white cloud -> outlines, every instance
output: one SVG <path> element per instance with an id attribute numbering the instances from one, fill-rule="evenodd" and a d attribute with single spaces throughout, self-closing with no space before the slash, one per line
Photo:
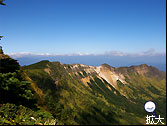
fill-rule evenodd
<path id="1" fill-rule="evenodd" d="M 149 50 L 142 52 L 137 55 L 142 56 L 153 56 L 157 54 L 155 50 L 156 49 L 150 48 Z"/>
<path id="2" fill-rule="evenodd" d="M 106 55 L 117 56 L 126 56 L 128 54 L 120 51 L 107 51 L 102 55 Z"/>
<path id="3" fill-rule="evenodd" d="M 118 56 L 134 56 L 132 57 L 136 56 L 134 57 L 139 56 L 157 56 L 164 55 L 165 57 L 166 53 L 167 52 L 156 52 L 155 49 L 151 48 L 149 50 L 141 52 L 135 53 L 130 53 L 118 51 L 113 51 L 105 52 L 103 55 Z"/>
<path id="4" fill-rule="evenodd" d="M 24 52 L 21 52 L 17 53 L 8 53 L 8 55 L 14 58 L 17 58 L 31 56 L 87 56 L 92 54 L 86 53 L 79 53 L 65 54 L 57 54 L 43 53 L 36 53 Z"/>
<path id="5" fill-rule="evenodd" d="M 42 53 L 33 53 L 27 52 L 13 53 L 9 53 L 7 54 L 14 58 L 24 57 L 31 56 L 91 56 L 89 55 L 96 56 L 100 56 L 104 55 L 113 56 L 130 56 L 134 57 L 143 56 L 163 56 L 161 55 L 165 56 L 166 54 L 166 52 L 156 52 L 155 49 L 152 48 L 146 51 L 135 53 L 130 53 L 118 51 L 106 51 L 105 53 L 101 54 L 94 54 L 86 53 L 82 53 L 78 52 L 80 53 L 63 54 L 58 54 Z"/>

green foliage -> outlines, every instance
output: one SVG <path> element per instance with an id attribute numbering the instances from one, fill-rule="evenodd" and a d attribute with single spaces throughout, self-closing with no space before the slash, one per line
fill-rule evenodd
<path id="1" fill-rule="evenodd" d="M 87 74 L 83 69 L 82 71 L 83 74 L 86 78 Z"/>
<path id="2" fill-rule="evenodd" d="M 119 80 L 117 80 L 117 85 L 120 89 L 121 88 L 125 85 Z"/>
<path id="3" fill-rule="evenodd" d="M 72 70 L 70 65 L 67 65 L 68 69 L 71 71 Z"/>
<path id="4" fill-rule="evenodd" d="M 5 0 L 1 0 L 0 3 L 2 5 L 6 5 L 6 4 L 2 2 Z M 3 36 L 0 36 L 1 39 Z"/>
<path id="5" fill-rule="evenodd" d="M 156 110 L 156 113 L 159 114 L 165 118 L 166 118 L 166 113 L 164 113 L 164 110 L 166 110 L 166 94 L 165 83 L 167 83 L 163 80 L 160 81 L 156 78 L 149 78 L 145 76 L 133 74 L 129 74 L 129 75 L 128 79 L 126 76 L 126 82 L 129 84 L 120 84 L 122 83 L 118 82 L 118 90 L 122 93 L 126 95 L 131 101 L 135 102 L 136 106 L 136 112 L 144 116 L 144 110 L 141 109 L 140 106 L 144 105 L 145 102 L 149 100 L 151 100 L 155 102 L 158 106 Z"/>
<path id="6" fill-rule="evenodd" d="M 79 72 L 77 72 L 80 77 L 83 78 L 82 74 Z"/>
<path id="7" fill-rule="evenodd" d="M 30 76 L 30 77 L 40 89 L 43 89 L 44 93 L 49 89 L 55 89 L 55 84 L 53 80 L 49 77 L 48 73 L 44 72 L 44 70 L 40 69 L 36 69 L 32 70 L 26 71 Z"/>
<path id="8" fill-rule="evenodd" d="M 33 94 L 34 96 L 33 92 L 30 87 L 30 82 L 26 81 L 21 75 L 20 77 L 21 71 L 16 71 L 18 72 L 8 73 L 0 73 L 0 83 L 1 81 L 0 90 L 0 101 L 1 105 L 3 103 L 11 102 L 10 103 L 20 104 L 28 106 L 32 106 L 35 102 L 35 99 L 33 99 Z"/>
<path id="9" fill-rule="evenodd" d="M 2 46 L 0 46 L 0 54 L 3 54 Z"/>
<path id="10" fill-rule="evenodd" d="M 56 125 L 54 124 L 58 121 L 57 120 L 53 118 L 53 116 L 49 113 L 45 111 L 37 110 L 39 111 L 34 111 L 29 108 L 25 107 L 21 105 L 17 106 L 15 104 L 11 104 L 7 103 L 8 104 L 3 104 L 0 108 L 0 125 Z"/>
<path id="11" fill-rule="evenodd" d="M 39 105 L 38 106 L 36 101 L 40 99 L 35 99 L 35 93 L 32 89 L 31 84 L 26 78 L 26 74 L 21 70 L 19 65 L 16 60 L 15 60 L 11 58 L 7 55 L 1 54 L 0 57 L 0 108 L 0 125 L 55 125 L 56 121 L 53 117 L 51 113 L 46 111 L 43 111 Z M 42 80 L 45 84 L 46 82 L 51 83 L 47 78 L 49 77 L 47 76 Z M 45 61 L 41 63 L 42 67 L 42 68 L 49 62 Z M 41 67 L 36 67 L 40 70 Z M 35 67 L 39 65 L 38 63 Z M 33 68 L 34 66 L 32 66 L 30 67 Z M 48 87 L 51 88 L 53 87 Z"/>
<path id="12" fill-rule="evenodd" d="M 0 73 L 17 72 L 16 71 L 16 70 L 20 70 L 20 67 L 16 60 L 13 59 L 8 56 L 4 55 L 2 55 L 3 58 L 0 57 Z"/>

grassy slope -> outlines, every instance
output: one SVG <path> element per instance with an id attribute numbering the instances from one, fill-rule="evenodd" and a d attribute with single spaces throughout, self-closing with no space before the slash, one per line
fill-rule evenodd
<path id="1" fill-rule="evenodd" d="M 127 78 L 127 83 L 130 83 L 128 84 L 121 84 L 121 82 L 118 82 L 119 91 L 125 94 L 126 94 L 127 97 L 129 97 L 129 99 L 139 105 L 144 105 L 145 102 L 150 100 L 155 102 L 157 107 L 156 110 L 156 114 L 159 115 L 159 113 L 162 117 L 166 118 L 166 80 L 165 78 L 161 80 L 157 80 L 156 78 L 148 78 L 144 76 L 140 75 L 131 74 L 130 77 L 131 78 L 129 82 Z"/>
<path id="2" fill-rule="evenodd" d="M 145 117 L 147 113 L 145 112 L 143 107 L 145 100 L 152 100 L 149 98 L 157 98 L 159 106 L 163 108 L 157 110 L 157 114 L 162 113 L 166 117 L 165 113 L 161 111 L 164 109 L 165 95 L 160 95 L 167 91 L 163 89 L 166 79 L 161 81 L 161 87 L 158 87 L 156 79 L 150 80 L 148 78 L 131 75 L 131 85 L 124 85 L 119 82 L 119 87 L 118 91 L 115 89 L 103 79 L 96 78 L 98 77 L 93 75 L 93 79 L 88 84 L 90 89 L 85 86 L 75 75 L 69 75 L 68 73 L 72 69 L 68 66 L 67 70 L 58 62 L 53 62 L 43 61 L 29 66 L 23 67 L 28 76 L 31 78 L 44 93 L 45 97 L 44 101 L 51 113 L 65 124 L 135 124 L 145 124 Z M 81 79 L 82 78 L 87 76 L 85 72 L 82 70 L 79 75 Z M 127 95 L 130 100 L 123 96 L 118 92 L 120 91 Z M 153 88 L 145 88 L 145 84 L 148 87 L 152 85 L 150 84 L 154 85 Z M 45 71 L 46 68 L 51 70 L 49 73 Z M 160 93 L 157 90 L 162 91 Z M 109 85 L 110 89 L 108 87 Z"/>

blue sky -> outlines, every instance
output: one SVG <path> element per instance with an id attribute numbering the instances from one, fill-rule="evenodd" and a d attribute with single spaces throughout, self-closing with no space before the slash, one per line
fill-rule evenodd
<path id="1" fill-rule="evenodd" d="M 0 22 L 1 23 L 0 30 L 0 34 L 4 36 L 1 42 L 5 53 L 17 53 L 24 52 L 39 53 L 62 54 L 84 53 L 93 54 L 101 54 L 114 51 L 130 53 L 138 53 L 153 50 L 158 53 L 166 53 L 166 0 L 5 0 L 6 6 L 0 6 L 1 17 Z"/>

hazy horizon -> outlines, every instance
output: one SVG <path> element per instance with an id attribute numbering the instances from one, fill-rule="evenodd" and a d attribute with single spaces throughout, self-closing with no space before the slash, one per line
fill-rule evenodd
<path id="1" fill-rule="evenodd" d="M 123 67 L 128 66 L 145 64 L 153 66 L 159 69 L 160 70 L 166 71 L 166 54 L 159 54 L 154 52 L 150 50 L 151 51 L 141 52 L 136 54 L 132 54 L 120 52 L 110 52 L 102 54 L 94 55 L 96 54 L 68 54 L 64 55 L 52 54 L 44 54 L 40 53 L 36 54 L 30 53 L 23 52 L 25 53 L 11 53 L 7 55 L 9 55 L 13 58 L 15 58 L 19 62 L 21 66 L 28 65 L 39 62 L 39 61 L 44 60 L 54 61 L 58 61 L 65 64 L 82 64 L 94 66 L 99 66 L 102 64 L 106 63 L 112 66 L 113 67 Z"/>

